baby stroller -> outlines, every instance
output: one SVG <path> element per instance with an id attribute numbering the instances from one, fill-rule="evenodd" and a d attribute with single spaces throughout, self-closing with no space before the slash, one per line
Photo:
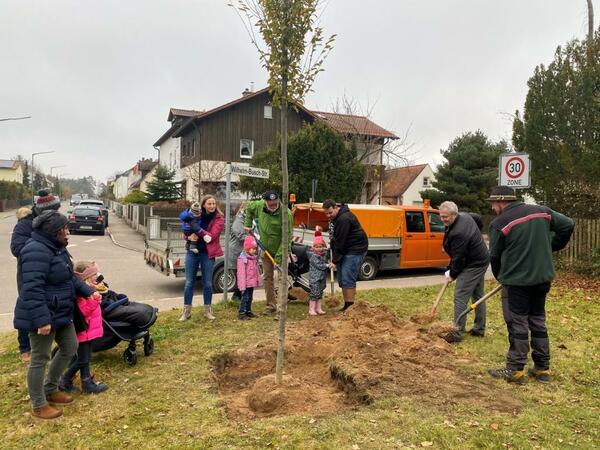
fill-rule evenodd
<path id="1" fill-rule="evenodd" d="M 309 280 L 303 275 L 309 272 L 310 266 L 308 254 L 309 246 L 303 244 L 292 242 L 291 253 L 296 256 L 295 260 L 290 257 L 288 265 L 288 274 L 290 278 L 290 289 L 293 287 L 299 287 L 309 294 L 310 292 Z M 288 293 L 288 300 L 291 301 L 296 300 L 296 297 Z"/>
<path id="2" fill-rule="evenodd" d="M 154 350 L 154 342 L 150 334 L 149 328 L 156 322 L 158 309 L 147 304 L 130 301 L 125 294 L 118 294 L 110 290 L 103 295 L 101 306 L 102 310 L 104 332 L 102 337 L 93 341 L 92 351 L 97 352 L 111 349 L 122 341 L 129 343 L 122 356 L 125 362 L 132 366 L 137 364 L 136 342 L 143 339 L 143 350 L 145 356 L 150 356 Z"/>

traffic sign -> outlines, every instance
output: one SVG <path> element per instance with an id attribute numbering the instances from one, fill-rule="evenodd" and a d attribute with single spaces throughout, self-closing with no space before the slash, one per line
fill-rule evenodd
<path id="1" fill-rule="evenodd" d="M 514 188 L 526 188 L 530 187 L 530 162 L 528 154 L 518 153 L 500 154 L 499 161 L 499 185 L 504 186 L 508 186 Z"/>
<path id="2" fill-rule="evenodd" d="M 231 173 L 240 176 L 254 177 L 259 178 L 263 178 L 268 179 L 270 175 L 269 169 L 251 167 L 246 165 L 235 163 L 231 163 Z"/>

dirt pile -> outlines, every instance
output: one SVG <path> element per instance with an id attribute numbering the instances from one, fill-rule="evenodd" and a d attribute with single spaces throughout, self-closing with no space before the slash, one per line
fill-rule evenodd
<path id="1" fill-rule="evenodd" d="M 359 302 L 344 314 L 309 319 L 289 324 L 287 333 L 285 377 L 282 386 L 275 385 L 273 375 L 275 368 L 276 340 L 216 356 L 212 361 L 215 378 L 230 417 L 249 419 L 268 416 L 305 413 L 320 414 L 368 404 L 379 398 L 394 395 L 409 397 L 441 407 L 450 407 L 459 402 L 475 403 L 494 411 L 511 412 L 520 409 L 520 402 L 512 397 L 504 386 L 459 373 L 455 365 L 454 351 L 451 346 L 438 336 L 439 328 L 435 323 L 430 327 L 399 319 L 386 307 Z"/>

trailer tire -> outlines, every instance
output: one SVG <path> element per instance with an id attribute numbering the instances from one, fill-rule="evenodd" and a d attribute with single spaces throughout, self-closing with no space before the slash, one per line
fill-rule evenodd
<path id="1" fill-rule="evenodd" d="M 379 265 L 377 259 L 371 256 L 366 256 L 359 270 L 359 280 L 364 281 L 368 281 L 373 280 L 376 276 L 378 271 Z"/>
<path id="2" fill-rule="evenodd" d="M 224 265 L 222 264 L 215 268 L 213 275 L 213 293 L 224 293 Z M 229 281 L 228 292 L 232 292 L 237 284 L 236 272 L 229 268 Z"/>

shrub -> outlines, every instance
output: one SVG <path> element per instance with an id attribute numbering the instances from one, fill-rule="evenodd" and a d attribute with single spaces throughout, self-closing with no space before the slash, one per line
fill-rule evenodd
<path id="1" fill-rule="evenodd" d="M 124 204 L 128 204 L 132 203 L 137 204 L 145 204 L 147 203 L 147 199 L 145 193 L 144 193 L 138 189 L 135 189 L 127 195 L 122 199 L 122 203 Z"/>

